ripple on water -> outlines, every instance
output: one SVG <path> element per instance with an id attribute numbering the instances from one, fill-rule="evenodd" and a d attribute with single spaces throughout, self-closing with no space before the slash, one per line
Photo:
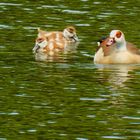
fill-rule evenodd
<path id="1" fill-rule="evenodd" d="M 29 95 L 25 93 L 18 93 L 20 94 L 15 94 L 16 97 L 25 97 L 30 98 L 35 97 L 30 95 Z M 23 86 L 22 88 L 24 88 Z M 21 88 L 21 87 L 20 86 L 20 88 Z"/>
<path id="2" fill-rule="evenodd" d="M 29 8 L 23 8 L 24 12 L 25 10 L 26 12 L 32 14 L 36 12 L 32 9 L 30 8 Z"/>
<path id="3" fill-rule="evenodd" d="M 55 8 L 58 8 L 58 6 L 50 5 L 43 5 L 40 7 L 37 8 L 53 8 L 51 9 Z"/>
<path id="4" fill-rule="evenodd" d="M 122 117 L 123 119 L 128 119 L 128 120 L 131 120 L 132 122 L 129 122 L 129 124 L 133 124 L 133 125 L 140 125 L 140 117 L 136 117 L 136 116 L 124 116 L 124 117 Z M 133 121 L 135 121 L 133 122 Z M 136 122 L 137 121 L 137 122 Z"/>
<path id="5" fill-rule="evenodd" d="M 34 133 L 38 131 L 35 129 L 30 129 L 28 130 L 27 131 L 27 132 L 32 133 Z"/>
<path id="6" fill-rule="evenodd" d="M 30 30 L 37 30 L 37 27 L 32 27 L 34 26 L 30 27 L 32 26 L 24 26 L 23 29 Z"/>
<path id="7" fill-rule="evenodd" d="M 129 119 L 136 120 L 140 120 L 140 117 L 129 116 L 125 116 L 121 118 L 125 119 Z"/>
<path id="8" fill-rule="evenodd" d="M 1 49 L 5 48 L 5 46 L 0 46 L 0 50 Z"/>
<path id="9" fill-rule="evenodd" d="M 63 113 L 51 112 L 47 114 L 54 115 L 63 115 Z"/>
<path id="10" fill-rule="evenodd" d="M 53 124 L 57 122 L 55 121 L 54 121 L 48 120 L 47 123 L 49 124 Z"/>
<path id="11" fill-rule="evenodd" d="M 97 116 L 95 115 L 87 115 L 88 118 L 95 118 Z"/>
<path id="12" fill-rule="evenodd" d="M 124 9 L 126 7 L 124 6 L 117 6 L 118 9 Z"/>
<path id="13" fill-rule="evenodd" d="M 98 5 L 102 3 L 98 1 L 94 1 L 96 2 L 93 2 L 93 4 Z"/>
<path id="14" fill-rule="evenodd" d="M 87 27 L 92 26 L 90 24 L 86 23 L 84 24 L 76 24 L 76 26 L 83 27 Z"/>
<path id="15" fill-rule="evenodd" d="M 47 126 L 45 125 L 47 124 L 39 122 L 38 125 L 38 126 L 43 127 Z"/>
<path id="16" fill-rule="evenodd" d="M 0 140 L 8 140 L 5 138 L 0 138 Z"/>
<path id="17" fill-rule="evenodd" d="M 11 112 L 8 112 L 10 113 L 4 112 L 0 112 L 0 115 L 7 115 L 14 116 L 19 115 L 19 112 L 15 111 Z"/>
<path id="18" fill-rule="evenodd" d="M 11 69 L 15 67 L 11 66 L 4 66 L 1 68 L 6 69 Z"/>
<path id="19" fill-rule="evenodd" d="M 0 29 L 13 29 L 13 26 L 5 25 L 0 24 Z"/>
<path id="20" fill-rule="evenodd" d="M 92 98 L 84 97 L 79 99 L 82 101 L 91 101 L 100 102 L 108 100 L 105 98 Z"/>
<path id="21" fill-rule="evenodd" d="M 61 133 L 61 134 L 58 135 L 62 136 L 67 136 L 67 134 L 66 134 Z"/>
<path id="22" fill-rule="evenodd" d="M 17 112 L 12 112 L 8 113 L 8 115 L 15 116 L 15 115 L 19 115 L 19 113 Z"/>
<path id="23" fill-rule="evenodd" d="M 111 139 L 127 139 L 123 136 L 102 136 L 102 138 Z"/>
<path id="24" fill-rule="evenodd" d="M 76 140 L 89 140 L 86 138 L 76 138 Z"/>
<path id="25" fill-rule="evenodd" d="M 137 129 L 133 130 L 135 129 L 132 130 L 131 128 L 130 132 L 138 134 L 140 134 L 140 130 L 135 130 Z"/>
<path id="26" fill-rule="evenodd" d="M 74 10 L 63 10 L 62 12 L 66 13 L 75 14 L 84 14 L 88 13 L 88 11 L 84 11 Z"/>
<path id="27" fill-rule="evenodd" d="M 45 17 L 50 20 L 62 20 L 62 16 L 61 18 L 59 17 L 47 17 L 49 16 Z M 53 27 L 53 25 L 48 25 L 48 24 L 43 27 Z"/>
<path id="28" fill-rule="evenodd" d="M 32 11 L 34 9 L 28 8 L 23 8 L 23 10 L 28 11 Z"/>
<path id="29" fill-rule="evenodd" d="M 22 6 L 22 4 L 12 3 L 0 3 L 0 6 Z"/>
<path id="30" fill-rule="evenodd" d="M 108 12 L 99 13 L 101 14 L 97 15 L 97 18 L 101 19 L 106 18 L 117 14 L 111 11 Z"/>

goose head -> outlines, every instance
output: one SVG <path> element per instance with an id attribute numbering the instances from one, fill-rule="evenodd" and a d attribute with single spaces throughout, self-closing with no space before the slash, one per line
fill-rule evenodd
<path id="1" fill-rule="evenodd" d="M 117 49 L 122 50 L 126 50 L 126 42 L 125 37 L 122 31 L 118 30 L 112 30 L 110 33 L 109 37 L 112 39 L 113 39 L 117 46 Z"/>
<path id="2" fill-rule="evenodd" d="M 69 41 L 73 42 L 77 42 L 78 40 L 78 38 L 76 34 L 76 29 L 72 26 L 68 26 L 68 27 L 64 29 L 63 34 L 64 37 Z"/>
<path id="3" fill-rule="evenodd" d="M 46 36 L 46 32 L 39 29 L 38 30 L 38 36 L 35 41 L 35 45 L 33 49 L 33 53 L 37 53 L 39 50 L 43 50 L 48 44 L 48 41 Z"/>

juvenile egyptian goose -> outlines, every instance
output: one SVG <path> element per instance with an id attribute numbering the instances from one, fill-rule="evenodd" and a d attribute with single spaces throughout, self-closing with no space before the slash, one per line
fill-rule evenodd
<path id="1" fill-rule="evenodd" d="M 67 41 L 71 42 L 75 42 L 79 41 L 79 40 L 76 33 L 76 29 L 72 26 L 69 26 L 63 30 L 63 36 Z"/>
<path id="2" fill-rule="evenodd" d="M 133 64 L 140 63 L 140 50 L 133 45 L 133 44 L 126 42 L 125 37 L 122 31 L 118 30 L 112 30 L 110 33 L 109 37 L 100 42 L 102 43 L 100 45 L 99 43 L 98 49 L 95 54 L 94 59 L 94 63 L 107 64 Z"/>
<path id="3" fill-rule="evenodd" d="M 33 49 L 33 53 L 45 53 L 49 55 L 52 55 L 57 52 L 61 51 L 65 48 L 66 44 L 66 41 L 64 40 L 55 41 L 54 39 L 49 39 L 49 37 L 46 37 L 46 33 L 45 33 L 41 31 L 41 33 L 39 30 L 39 34 L 35 42 L 35 45 Z"/>
<path id="4" fill-rule="evenodd" d="M 64 32 L 58 31 L 56 31 L 46 32 L 39 29 L 38 29 L 41 34 L 43 33 L 48 39 L 50 42 L 50 40 L 59 41 L 64 40 L 68 43 L 78 42 L 79 40 L 76 33 L 76 29 L 72 26 L 69 26 L 62 31 Z"/>

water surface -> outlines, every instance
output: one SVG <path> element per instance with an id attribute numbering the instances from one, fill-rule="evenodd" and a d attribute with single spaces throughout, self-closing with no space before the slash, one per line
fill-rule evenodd
<path id="1" fill-rule="evenodd" d="M 54 139 L 62 140 L 119 140 L 136 140 L 140 139 L 140 85 L 140 65 L 97 65 L 93 64 L 93 56 L 97 46 L 96 41 L 102 36 L 107 36 L 112 29 L 120 29 L 125 33 L 126 39 L 135 44 L 139 47 L 139 38 L 140 8 L 139 10 L 140 1 L 136 0 L 134 2 L 130 0 L 114 1 L 102 1 L 81 0 L 71 1 L 65 0 L 43 1 L 1 0 L 0 5 L 1 20 L 0 27 L 0 53 L 1 57 L 0 62 L 0 74 L 1 78 L 0 83 L 0 140 L 56 140 Z M 69 25 L 73 25 L 77 28 L 77 33 L 80 39 L 80 43 L 75 53 L 71 53 L 64 57 L 65 61 L 43 62 L 36 62 L 32 50 L 37 33 L 37 28 L 40 27 L 45 30 L 51 31 L 56 30 L 62 30 Z"/>

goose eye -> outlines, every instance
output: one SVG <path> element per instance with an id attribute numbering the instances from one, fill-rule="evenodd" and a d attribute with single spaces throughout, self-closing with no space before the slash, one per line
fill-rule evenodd
<path id="1" fill-rule="evenodd" d="M 43 42 L 45 40 L 42 38 L 38 38 L 37 41 L 39 43 Z"/>
<path id="2" fill-rule="evenodd" d="M 119 30 L 116 34 L 116 37 L 119 38 L 120 38 L 122 34 Z"/>

